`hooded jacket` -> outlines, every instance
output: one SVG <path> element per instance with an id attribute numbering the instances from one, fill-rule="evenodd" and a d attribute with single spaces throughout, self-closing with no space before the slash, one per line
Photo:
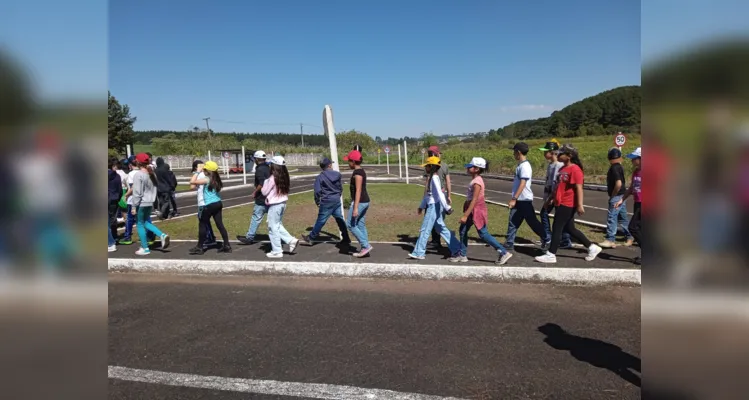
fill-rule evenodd
<path id="1" fill-rule="evenodd" d="M 327 203 L 335 203 L 341 201 L 342 189 L 342 183 L 341 181 L 342 177 L 340 173 L 331 169 L 326 169 L 321 172 L 314 184 L 314 195 L 316 204 Z"/>
<path id="2" fill-rule="evenodd" d="M 171 183 L 170 172 L 167 165 L 163 159 L 164 158 L 159 157 L 156 161 L 156 165 L 155 173 L 158 181 L 157 192 L 160 193 L 168 193 L 172 190 L 171 187 Z"/>
<path id="3" fill-rule="evenodd" d="M 122 195 L 122 186 L 121 179 L 118 173 L 113 170 L 109 169 L 108 172 L 108 201 L 119 201 Z"/>

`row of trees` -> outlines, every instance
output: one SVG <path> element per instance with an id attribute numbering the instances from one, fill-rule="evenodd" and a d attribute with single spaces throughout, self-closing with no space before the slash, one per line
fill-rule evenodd
<path id="1" fill-rule="evenodd" d="M 616 133 L 620 131 L 627 132 L 640 132 L 641 93 L 640 86 L 623 86 L 597 94 L 574 103 L 558 111 L 554 112 L 548 117 L 531 120 L 519 121 L 498 129 L 493 129 L 488 132 L 488 139 L 496 141 L 510 139 L 520 139 L 550 137 L 569 137 L 596 136 Z"/>

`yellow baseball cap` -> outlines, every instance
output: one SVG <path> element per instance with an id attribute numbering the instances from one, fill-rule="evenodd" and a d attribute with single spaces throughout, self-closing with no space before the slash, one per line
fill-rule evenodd
<path id="1" fill-rule="evenodd" d="M 213 172 L 218 170 L 218 165 L 216 162 L 212 161 L 209 161 L 205 163 L 204 168 L 205 170 Z"/>
<path id="2" fill-rule="evenodd" d="M 431 156 L 433 157 L 429 157 L 426 159 L 426 163 L 420 166 L 424 167 L 428 165 L 433 165 L 440 166 L 440 158 L 435 156 Z"/>

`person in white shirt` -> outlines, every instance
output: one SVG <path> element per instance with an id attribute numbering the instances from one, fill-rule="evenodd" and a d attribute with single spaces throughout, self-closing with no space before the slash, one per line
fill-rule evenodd
<path id="1" fill-rule="evenodd" d="M 423 166 L 427 174 L 427 179 L 425 184 L 428 188 L 420 205 L 418 211 L 420 216 L 424 211 L 424 218 L 420 230 L 419 237 L 413 250 L 408 256 L 413 259 L 423 260 L 425 257 L 427 241 L 433 229 L 437 230 L 448 245 L 451 256 L 457 256 L 460 250 L 460 243 L 454 233 L 449 230 L 446 225 L 443 218 L 443 213 L 449 215 L 453 212 L 453 210 L 442 190 L 442 185 L 438 173 L 440 166 L 440 161 L 439 157 L 433 156 L 428 158 Z"/>
<path id="2" fill-rule="evenodd" d="M 541 240 L 543 250 L 546 251 L 551 242 L 551 237 L 544 229 L 542 224 L 537 218 L 533 204 L 534 195 L 531 188 L 532 180 L 532 167 L 530 163 L 527 159 L 527 155 L 529 151 L 529 146 L 523 142 L 518 142 L 512 148 L 515 158 L 518 162 L 513 181 L 512 198 L 509 203 L 510 211 L 507 234 L 507 240 L 505 246 L 508 251 L 513 251 L 515 239 L 518 230 L 525 220 L 533 231 L 538 235 Z"/>

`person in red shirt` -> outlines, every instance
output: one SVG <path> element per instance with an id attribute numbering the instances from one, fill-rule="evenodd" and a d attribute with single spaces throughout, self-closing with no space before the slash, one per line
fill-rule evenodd
<path id="1" fill-rule="evenodd" d="M 559 247 L 563 232 L 569 233 L 571 237 L 588 248 L 588 254 L 585 258 L 586 261 L 593 261 L 602 250 L 598 245 L 594 244 L 581 232 L 575 228 L 575 212 L 581 216 L 585 213 L 583 202 L 583 188 L 584 178 L 583 167 L 579 157 L 577 149 L 568 144 L 560 148 L 558 158 L 564 165 L 558 174 L 558 181 L 555 195 L 550 197 L 544 207 L 549 208 L 554 205 L 556 209 L 552 230 L 552 238 L 550 248 L 545 254 L 534 259 L 542 263 L 556 263 L 556 253 Z"/>

